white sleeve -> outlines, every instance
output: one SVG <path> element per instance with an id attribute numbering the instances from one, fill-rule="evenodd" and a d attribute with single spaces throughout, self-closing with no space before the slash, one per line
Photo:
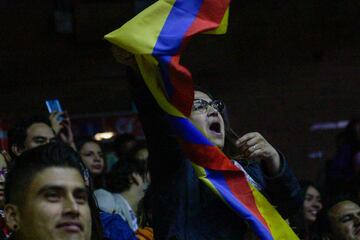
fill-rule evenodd
<path id="1" fill-rule="evenodd" d="M 102 211 L 109 213 L 113 213 L 115 209 L 115 202 L 112 194 L 109 192 L 103 189 L 99 189 L 94 191 L 94 197 L 97 203 L 98 208 Z"/>

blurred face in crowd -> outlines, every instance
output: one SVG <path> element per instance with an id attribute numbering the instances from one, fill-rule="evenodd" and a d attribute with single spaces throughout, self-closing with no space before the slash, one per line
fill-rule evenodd
<path id="1" fill-rule="evenodd" d="M 141 161 L 147 161 L 148 159 L 149 153 L 147 148 L 142 148 L 138 150 L 135 154 L 135 158 Z"/>
<path id="2" fill-rule="evenodd" d="M 121 147 L 121 153 L 125 154 L 127 153 L 137 145 L 137 142 L 134 140 L 130 140 L 124 143 L 123 144 Z"/>
<path id="3" fill-rule="evenodd" d="M 91 173 L 95 175 L 101 174 L 104 170 L 104 158 L 103 153 L 98 143 L 92 142 L 88 142 L 84 144 L 80 150 L 80 155 L 82 160 Z"/>
<path id="4" fill-rule="evenodd" d="M 24 144 L 24 149 L 22 150 L 27 150 L 46 144 L 51 142 L 55 140 L 55 134 L 54 132 L 50 126 L 44 123 L 33 123 L 27 130 L 27 135 Z"/>
<path id="5" fill-rule="evenodd" d="M 4 206 L 5 199 L 4 198 L 5 178 L 7 171 L 7 163 L 4 156 L 1 153 L 0 155 L 0 206 L 1 210 Z"/>
<path id="6" fill-rule="evenodd" d="M 207 136 L 209 140 L 217 146 L 221 148 L 224 146 L 225 134 L 225 130 L 224 121 L 220 113 L 223 109 L 223 104 L 217 101 L 213 101 L 208 95 L 200 91 L 195 91 L 194 101 L 192 110 L 190 118 L 199 129 Z"/>
<path id="7" fill-rule="evenodd" d="M 351 201 L 342 201 L 331 207 L 328 212 L 328 216 L 330 221 L 331 233 L 331 240 L 360 240 L 360 207 L 355 203 Z"/>
<path id="8" fill-rule="evenodd" d="M 310 185 L 307 189 L 305 194 L 303 206 L 304 210 L 304 216 L 306 220 L 310 222 L 314 222 L 316 219 L 318 212 L 322 209 L 322 205 L 321 198 L 319 191 L 314 187 Z"/>
<path id="9" fill-rule="evenodd" d="M 10 204 L 5 207 L 6 215 L 11 217 L 7 217 L 7 223 L 15 232 L 15 239 L 19 239 L 26 240 L 30 239 L 43 240 L 89 240 L 91 236 L 91 220 L 90 209 L 88 203 L 88 194 L 83 180 L 78 170 L 72 168 L 56 167 L 51 167 L 43 170 L 36 174 L 34 178 L 27 188 L 24 201 L 22 201 L 22 205 L 17 207 Z"/>

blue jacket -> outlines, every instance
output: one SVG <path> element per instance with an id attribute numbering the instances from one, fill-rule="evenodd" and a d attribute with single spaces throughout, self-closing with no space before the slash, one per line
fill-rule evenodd
<path id="1" fill-rule="evenodd" d="M 109 240 L 135 240 L 137 239 L 134 233 L 126 221 L 122 219 L 122 217 L 118 214 L 113 214 L 104 212 L 100 212 L 100 218 L 103 228 L 103 235 L 104 239 Z"/>

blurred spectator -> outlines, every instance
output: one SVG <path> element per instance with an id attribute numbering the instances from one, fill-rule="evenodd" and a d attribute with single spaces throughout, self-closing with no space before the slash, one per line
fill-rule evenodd
<path id="1" fill-rule="evenodd" d="M 138 206 L 139 210 L 138 208 L 137 214 L 139 225 L 140 227 L 145 228 L 149 226 L 151 226 L 151 211 L 150 207 L 151 195 L 151 191 L 148 191 L 144 198 L 141 201 Z M 149 154 L 148 149 L 145 143 L 146 142 L 138 142 L 138 145 L 133 148 L 128 154 L 130 156 L 134 156 L 133 158 L 129 158 L 140 163 L 145 165 L 146 169 L 148 169 L 148 158 Z M 148 176 L 149 183 L 150 181 L 151 175 Z M 149 190 L 151 189 L 151 185 L 150 184 Z M 145 231 L 145 233 L 147 232 L 149 231 Z"/>
<path id="2" fill-rule="evenodd" d="M 329 164 L 328 173 L 327 186 L 331 186 L 330 191 L 334 192 L 334 190 L 340 189 L 349 184 L 349 180 L 353 178 L 360 169 L 360 121 L 357 119 L 353 119 L 355 120 L 350 121 L 344 131 L 339 134 L 337 138 L 337 143 L 338 147 L 334 158 Z"/>
<path id="3" fill-rule="evenodd" d="M 300 238 L 306 240 L 310 240 L 314 234 L 315 229 L 314 228 L 314 223 L 317 217 L 318 213 L 322 208 L 322 202 L 320 193 L 318 189 L 315 184 L 309 181 L 301 181 L 300 184 L 301 188 L 301 192 L 303 199 L 303 204 L 300 209 L 298 213 L 290 218 L 290 223 L 294 230 Z"/>
<path id="4" fill-rule="evenodd" d="M 360 240 L 360 209 L 359 202 L 346 195 L 341 195 L 335 197 L 328 202 L 320 213 L 316 222 L 318 226 L 318 235 L 313 239 L 320 240 Z"/>
<path id="5" fill-rule="evenodd" d="M 9 131 L 8 135 L 10 150 L 11 157 L 18 156 L 25 151 L 33 148 L 39 146 L 55 141 L 57 135 L 59 139 L 73 148 L 76 149 L 73 139 L 73 134 L 71 128 L 71 123 L 69 118 L 67 114 L 62 112 L 63 113 L 54 112 L 48 118 L 40 116 L 34 116 L 22 119 L 13 126 Z"/>
<path id="6" fill-rule="evenodd" d="M 92 182 L 94 189 L 102 188 L 105 184 L 105 169 L 106 169 L 105 165 L 104 154 L 101 147 L 99 142 L 91 138 L 86 138 L 78 141 L 77 142 L 76 146 L 80 155 L 81 159 L 91 174 Z"/>
<path id="7" fill-rule="evenodd" d="M 146 145 L 147 144 L 140 144 L 140 143 L 135 147 L 134 148 L 135 159 L 139 161 L 143 161 L 147 163 L 149 155 L 148 149 Z"/>
<path id="8" fill-rule="evenodd" d="M 136 137 L 131 134 L 125 133 L 117 136 L 116 137 L 113 144 L 116 155 L 118 159 L 118 162 L 121 163 L 124 159 L 126 155 L 133 147 L 137 145 Z"/>
<path id="9" fill-rule="evenodd" d="M 5 211 L 5 215 L 7 224 L 13 232 L 11 239 L 18 240 L 28 240 L 32 239 L 41 240 L 65 240 L 72 239 L 85 240 L 96 239 L 91 237 L 92 231 L 96 227 L 92 225 L 92 214 L 89 204 L 89 200 L 88 191 L 85 185 L 83 173 L 83 168 L 77 154 L 69 147 L 61 143 L 52 143 L 26 151 L 19 158 L 15 159 L 14 164 L 7 176 L 5 191 L 6 200 Z"/>
<path id="10" fill-rule="evenodd" d="M 52 142 L 56 140 L 54 131 L 51 127 L 50 121 L 46 118 L 39 116 L 35 116 L 28 118 L 24 119 L 18 122 L 10 129 L 8 134 L 9 144 L 11 150 L 10 154 L 14 156 L 19 156 L 25 151 L 33 148 L 39 146 Z"/>
<path id="11" fill-rule="evenodd" d="M 5 197 L 4 193 L 5 187 L 5 183 L 6 177 L 5 179 L 8 169 L 8 164 L 6 156 L 2 153 L 0 155 L 0 240 L 7 239 L 9 236 L 9 232 L 10 234 L 9 228 L 6 226 L 4 217 L 5 217 L 4 213 Z"/>
<path id="12" fill-rule="evenodd" d="M 149 175 L 145 162 L 133 159 L 135 155 L 133 153 L 132 156 L 127 158 L 123 163 L 112 169 L 107 177 L 111 180 L 108 185 L 108 191 L 104 189 L 99 189 L 94 192 L 99 208 L 102 212 L 101 217 L 104 229 L 104 237 L 110 239 L 116 240 L 129 239 L 136 239 L 135 233 L 138 229 L 138 221 L 136 215 L 141 200 L 143 199 L 150 182 Z"/>

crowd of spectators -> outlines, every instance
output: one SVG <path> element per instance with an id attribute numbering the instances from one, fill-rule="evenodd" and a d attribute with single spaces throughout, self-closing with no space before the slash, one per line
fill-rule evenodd
<path id="1" fill-rule="evenodd" d="M 70 117 L 64 112 L 56 112 L 47 117 L 32 116 L 14 123 L 9 132 L 9 152 L 2 150 L 0 157 L 0 239 L 28 240 L 77 239 L 81 240 L 100 239 L 116 240 L 151 239 L 256 239 L 247 222 L 241 218 L 199 180 L 192 165 L 172 132 L 164 114 L 137 73 L 130 74 L 130 87 L 139 112 L 147 142 L 140 141 L 130 134 L 119 135 L 114 139 L 113 150 L 119 160 L 108 169 L 102 143 L 90 138 L 78 138 L 72 134 Z M 360 123 L 354 119 L 339 137 L 338 152 L 327 168 L 327 181 L 321 186 L 307 180 L 298 181 L 287 163 L 286 157 L 258 132 L 251 132 L 239 137 L 231 129 L 226 119 L 226 109 L 224 103 L 205 90 L 199 88 L 195 93 L 190 119 L 212 143 L 228 155 L 233 165 L 243 173 L 247 180 L 269 200 L 288 223 L 300 239 L 345 240 L 360 240 L 359 172 L 360 140 Z"/>
<path id="2" fill-rule="evenodd" d="M 135 79 L 132 88 L 138 105 L 147 140 L 146 144 L 130 134 L 119 135 L 114 140 L 113 148 L 118 160 L 107 172 L 105 155 L 101 143 L 89 137 L 78 139 L 72 135 L 70 119 L 66 114 L 62 121 L 56 120 L 60 113 L 44 117 L 32 116 L 14 123 L 9 132 L 9 152 L 3 150 L 0 155 L 0 239 L 108 239 L 112 240 L 139 239 L 254 239 L 254 235 L 244 222 L 197 180 L 190 163 L 180 149 L 149 92 Z M 338 152 L 329 164 L 327 171 L 327 183 L 332 183 L 336 180 L 340 181 L 330 188 L 316 184 L 307 180 L 298 181 L 289 168 L 284 155 L 273 147 L 260 133 L 248 133 L 232 142 L 232 155 L 237 146 L 239 159 L 232 158 L 233 164 L 246 173 L 246 178 L 267 197 L 289 224 L 300 239 L 360 240 L 360 223 L 358 155 L 358 122 L 352 121 L 342 134 Z M 225 139 L 230 127 L 223 121 L 224 104 L 203 90 L 196 90 L 191 119 L 220 148 L 226 153 Z"/>

